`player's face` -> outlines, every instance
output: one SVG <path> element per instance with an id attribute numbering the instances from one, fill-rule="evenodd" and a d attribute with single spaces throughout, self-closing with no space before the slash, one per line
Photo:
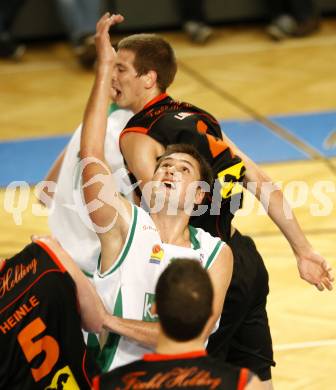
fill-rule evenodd
<path id="1" fill-rule="evenodd" d="M 113 70 L 112 85 L 112 92 L 113 98 L 119 107 L 131 109 L 135 113 L 141 110 L 147 101 L 144 95 L 146 91 L 144 87 L 144 82 L 143 77 L 138 75 L 136 70 L 133 65 L 135 57 L 135 55 L 131 50 L 120 49 L 117 53 L 116 63 Z"/>
<path id="2" fill-rule="evenodd" d="M 182 153 L 173 153 L 161 161 L 153 177 L 153 181 L 160 183 L 156 187 L 156 192 L 164 193 L 165 198 L 171 205 L 175 204 L 177 208 L 187 210 L 191 209 L 195 203 L 200 203 L 204 195 L 199 193 L 198 184 L 200 179 L 199 166 L 198 161 L 188 154 Z"/>

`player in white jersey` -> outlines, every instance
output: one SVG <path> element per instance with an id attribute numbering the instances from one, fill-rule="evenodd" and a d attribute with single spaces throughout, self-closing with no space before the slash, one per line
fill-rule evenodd
<path id="1" fill-rule="evenodd" d="M 87 275 L 91 276 L 96 268 L 100 250 L 100 242 L 93 228 L 81 195 L 80 174 L 78 166 L 80 145 L 81 124 L 73 134 L 66 148 L 53 165 L 45 179 L 48 183 L 51 190 L 55 181 L 57 190 L 51 194 L 41 193 L 43 203 L 47 204 L 50 208 L 48 221 L 51 232 L 79 266 Z M 133 114 L 130 110 L 119 109 L 115 104 L 110 107 L 110 114 L 107 120 L 107 128 L 105 144 L 105 160 L 113 172 L 119 172 L 116 181 L 119 191 L 131 199 L 131 185 L 125 169 L 123 159 L 119 147 L 119 134 Z"/>
<path id="2" fill-rule="evenodd" d="M 196 182 L 206 180 L 200 173 L 200 167 L 203 163 L 202 159 L 192 147 L 183 145 L 169 147 L 158 163 L 158 167 L 153 178 L 156 184 L 153 193 L 152 200 L 163 200 L 163 206 L 151 214 L 132 204 L 113 189 L 113 183 L 102 179 L 103 185 L 97 180 L 102 178 L 102 163 L 98 161 L 96 152 L 85 141 L 91 130 L 84 130 L 82 153 L 86 166 L 83 172 L 84 183 L 83 190 L 89 209 L 94 206 L 90 216 L 97 229 L 101 243 L 102 251 L 97 270 L 94 275 L 94 283 L 109 312 L 113 314 L 106 323 L 106 328 L 110 333 L 100 338 L 101 348 L 98 360 L 102 369 L 106 371 L 137 359 L 150 349 L 154 350 L 157 340 L 158 330 L 151 311 L 151 305 L 154 301 L 154 291 L 158 276 L 174 257 L 182 257 L 196 259 L 209 270 L 209 274 L 214 286 L 215 296 L 213 314 L 205 341 L 215 327 L 220 315 L 226 291 L 232 275 L 232 256 L 230 248 L 221 241 L 200 229 L 196 229 L 188 225 L 189 216 L 185 208 L 190 211 L 195 204 L 200 204 L 205 193 L 199 188 L 195 192 L 187 190 Z M 99 348 L 98 339 L 91 334 L 87 343 L 93 348 Z M 176 205 L 175 213 L 170 214 L 168 209 Z M 151 209 L 157 206 L 150 202 Z"/>
<path id="3" fill-rule="evenodd" d="M 212 236 L 201 229 L 197 229 L 189 225 L 190 247 L 182 247 L 169 243 L 163 242 L 151 216 L 141 208 L 133 205 L 129 231 L 123 247 L 118 257 L 111 266 L 102 273 L 100 261 L 94 276 L 94 283 L 109 312 L 124 318 L 155 322 L 157 318 L 152 312 L 155 295 L 155 287 L 159 276 L 174 258 L 197 259 L 205 269 L 210 269 L 225 244 L 218 238 Z M 104 372 L 133 361 L 137 357 L 149 352 L 150 350 L 125 337 L 118 337 L 114 334 L 110 333 L 106 342 L 99 356 L 100 365 Z M 89 335 L 89 346 L 98 347 L 98 339 L 93 335 Z"/>
<path id="4" fill-rule="evenodd" d="M 113 67 L 103 65 L 109 62 L 100 57 L 108 54 L 101 51 L 98 57 L 96 76 L 85 112 L 81 137 L 81 147 L 83 191 L 89 214 L 101 242 L 101 259 L 95 277 L 95 284 L 103 296 L 105 304 L 115 315 L 110 318 L 105 327 L 115 334 L 99 342 L 105 346 L 101 354 L 104 370 L 119 364 L 113 362 L 113 352 L 117 348 L 121 364 L 140 358 L 144 350 L 136 351 L 137 344 L 154 349 L 157 342 L 158 324 L 147 320 L 146 316 L 152 296 L 145 293 L 153 294 L 158 276 L 172 256 L 186 256 L 186 252 L 193 258 L 197 258 L 204 264 L 211 263 L 209 273 L 214 289 L 213 313 L 204 336 L 206 340 L 214 327 L 221 313 L 226 291 L 232 275 L 232 253 L 228 246 L 206 235 L 199 252 L 193 234 L 194 230 L 189 228 L 189 218 L 195 206 L 198 211 L 205 195 L 205 182 L 210 190 L 211 168 L 193 147 L 184 145 L 170 146 L 160 159 L 153 177 L 154 186 L 146 199 L 151 211 L 149 216 L 134 206 L 119 193 L 104 161 L 104 149 L 106 128 L 107 110 L 111 97 L 111 84 L 100 81 L 106 79 L 106 73 L 113 72 Z M 151 82 L 146 76 L 136 75 L 137 81 L 142 87 Z M 97 26 L 97 34 L 107 27 L 100 21 Z M 140 225 L 134 223 L 136 213 L 141 214 Z M 206 234 L 197 230 L 196 238 Z M 127 339 L 131 341 L 131 347 L 127 349 Z M 134 245 L 129 243 L 137 235 Z M 113 343 L 115 337 L 119 340 Z"/>

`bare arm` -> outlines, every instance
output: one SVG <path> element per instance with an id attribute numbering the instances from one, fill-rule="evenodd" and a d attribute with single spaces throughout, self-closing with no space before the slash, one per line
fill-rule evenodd
<path id="1" fill-rule="evenodd" d="M 141 180 L 140 187 L 143 190 L 144 185 L 152 179 L 158 157 L 160 157 L 164 152 L 165 148 L 159 143 L 151 137 L 147 135 L 133 132 L 134 133 L 127 133 L 121 137 L 120 142 L 121 151 L 126 161 L 128 169 L 139 180 Z"/>
<path id="2" fill-rule="evenodd" d="M 56 184 L 58 179 L 59 174 L 64 158 L 66 150 L 66 146 L 61 153 L 58 156 L 52 165 L 47 174 L 43 180 L 45 182 L 52 182 Z M 49 191 L 49 186 L 45 185 L 40 189 L 40 190 L 38 194 L 37 195 L 38 201 L 43 205 L 49 207 L 51 206 L 51 202 L 54 195 L 54 191 Z"/>
<path id="3" fill-rule="evenodd" d="M 225 245 L 222 249 L 217 258 L 213 264 L 208 271 L 213 286 L 214 292 L 213 311 L 212 315 L 208 321 L 203 333 L 205 341 L 209 337 L 213 330 L 217 321 L 222 314 L 223 306 L 227 290 L 229 286 L 232 277 L 233 265 L 233 257 L 232 252 L 229 246 Z"/>
<path id="4" fill-rule="evenodd" d="M 301 228 L 294 214 L 281 189 L 276 187 L 269 176 L 256 164 L 233 144 L 228 138 L 224 136 L 226 142 L 237 156 L 238 155 L 244 162 L 246 169 L 244 184 L 248 189 L 252 189 L 246 185 L 250 182 L 256 183 L 254 195 L 263 205 L 269 216 L 285 236 L 291 247 L 297 260 L 298 267 L 301 278 L 314 285 L 321 291 L 325 288 L 331 290 L 333 280 L 332 269 L 325 259 L 316 252 L 312 247 Z"/>
<path id="5" fill-rule="evenodd" d="M 58 176 L 63 162 L 64 156 L 67 148 L 66 146 L 58 156 L 51 167 L 46 176 L 44 179 L 46 181 L 52 181 L 57 182 Z"/>
<path id="6" fill-rule="evenodd" d="M 33 242 L 40 243 L 50 249 L 55 255 L 57 259 L 61 262 L 73 279 L 76 285 L 77 291 L 77 298 L 79 303 L 82 326 L 86 331 L 98 333 L 101 332 L 106 312 L 102 302 L 93 286 L 74 262 L 69 255 L 53 237 L 44 237 L 32 236 Z"/>
<path id="7" fill-rule="evenodd" d="M 110 332 L 116 333 L 120 335 L 131 339 L 146 347 L 153 349 L 156 347 L 159 333 L 159 328 L 158 323 L 152 322 L 147 322 L 139 320 L 134 320 L 126 319 L 110 315 L 106 315 L 104 321 L 104 328 Z"/>
<path id="8" fill-rule="evenodd" d="M 111 45 L 109 35 L 109 28 L 113 25 L 121 22 L 124 19 L 119 15 L 110 16 L 106 13 L 97 24 L 96 44 L 98 57 L 95 79 L 85 111 L 81 136 L 80 156 L 82 161 L 83 192 L 90 217 L 100 238 L 113 228 L 115 234 L 127 231 L 128 225 L 130 219 L 131 207 L 127 201 L 118 193 L 115 183 L 107 165 L 104 160 L 104 147 L 107 123 L 107 115 L 108 109 L 111 99 L 111 91 L 112 75 L 115 58 L 115 52 Z"/>

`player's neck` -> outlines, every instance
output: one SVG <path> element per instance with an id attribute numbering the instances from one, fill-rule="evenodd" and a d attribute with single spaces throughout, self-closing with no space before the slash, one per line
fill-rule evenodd
<path id="1" fill-rule="evenodd" d="M 189 217 L 185 213 L 181 213 L 177 212 L 177 215 L 168 215 L 164 212 L 155 214 L 150 214 L 153 220 L 157 229 L 158 229 L 162 242 L 176 245 L 190 247 L 189 224 Z"/>
<path id="2" fill-rule="evenodd" d="M 159 337 L 157 346 L 156 351 L 159 354 L 165 354 L 174 355 L 193 352 L 194 351 L 200 351 L 204 350 L 204 340 L 200 337 L 187 341 L 183 342 L 179 342 L 169 339 L 161 330 Z"/>
<path id="3" fill-rule="evenodd" d="M 144 91 L 144 94 L 138 100 L 132 109 L 132 110 L 135 114 L 141 111 L 146 107 L 152 105 L 150 104 L 154 104 L 156 98 L 157 98 L 161 95 L 161 91 L 160 91 L 156 88 Z"/>

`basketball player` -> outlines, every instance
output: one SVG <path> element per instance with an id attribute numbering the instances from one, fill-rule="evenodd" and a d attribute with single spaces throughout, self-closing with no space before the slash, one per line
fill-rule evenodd
<path id="1" fill-rule="evenodd" d="M 9 259 L 0 261 L 0 388 L 13 390 L 60 389 L 68 389 L 75 390 L 90 389 L 91 385 L 90 378 L 99 372 L 88 356 L 81 329 L 81 325 L 88 331 L 100 332 L 103 325 L 105 309 L 90 283 L 67 254 L 53 238 L 40 238 Z"/>
<path id="2" fill-rule="evenodd" d="M 239 389 L 254 390 L 261 389 L 259 379 L 247 369 L 234 367 L 222 361 L 214 359 L 208 356 L 204 348 L 204 330 L 211 315 L 213 298 L 213 289 L 208 274 L 198 262 L 187 259 L 176 259 L 166 268 L 160 276 L 156 288 L 156 310 L 159 320 L 159 333 L 158 342 L 155 353 L 144 355 L 142 359 L 118 368 L 93 379 L 93 389 L 109 390 L 119 388 L 137 388 L 156 389 L 160 388 L 179 389 L 217 389 L 234 390 Z"/>

